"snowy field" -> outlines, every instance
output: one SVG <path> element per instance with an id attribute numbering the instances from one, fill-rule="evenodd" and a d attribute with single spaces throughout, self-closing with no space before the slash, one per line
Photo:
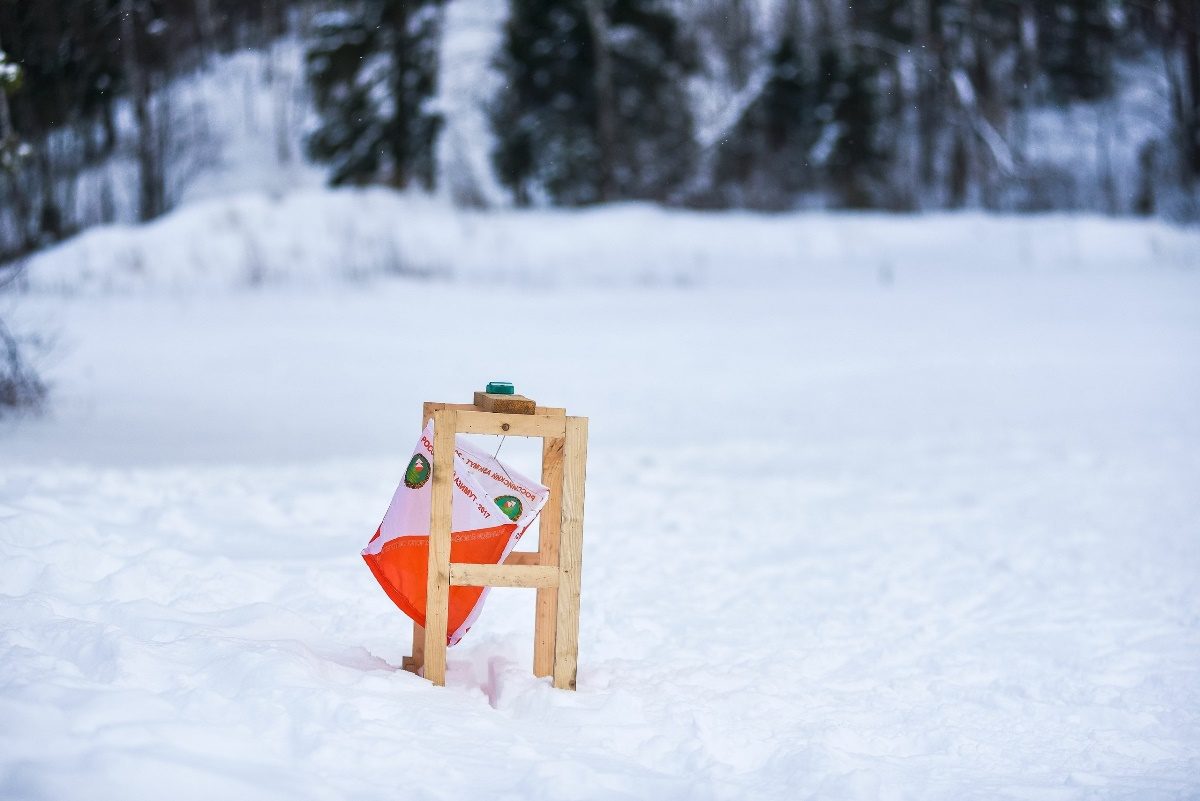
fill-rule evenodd
<path id="1" fill-rule="evenodd" d="M 313 212 L 288 240 L 282 219 L 251 211 L 257 262 L 213 220 L 257 203 L 195 205 L 143 230 L 99 229 L 33 262 L 17 319 L 55 339 L 44 361 L 55 395 L 45 417 L 0 425 L 0 799 L 888 799 L 1197 799 L 1200 787 L 1200 233 L 1156 224 L 1067 219 L 691 216 L 628 207 L 573 215 L 395 215 L 396 254 L 436 252 L 439 270 L 345 269 L 335 247 L 320 251 L 316 220 L 372 220 L 368 213 Z M 497 589 L 469 637 L 451 652 L 445 690 L 398 669 L 410 632 L 357 555 L 380 519 L 418 432 L 421 400 L 465 400 L 488 379 L 512 379 L 521 392 L 591 418 L 578 694 L 558 691 L 531 677 L 532 593 Z M 535 471 L 529 448 L 509 439 L 502 454 Z M 368 205 L 385 225 L 386 200 Z"/>

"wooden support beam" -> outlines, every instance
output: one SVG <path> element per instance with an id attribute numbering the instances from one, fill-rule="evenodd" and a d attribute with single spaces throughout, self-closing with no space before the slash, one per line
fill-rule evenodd
<path id="1" fill-rule="evenodd" d="M 473 404 L 462 403 L 460 404 L 440 402 L 427 402 L 423 404 L 424 423 L 428 421 L 432 416 L 433 411 L 445 409 L 450 409 L 458 411 L 480 411 L 479 407 Z M 534 414 L 542 416 L 554 416 L 561 417 L 565 416 L 565 409 L 561 407 L 551 407 L 535 406 Z"/>
<path id="2" fill-rule="evenodd" d="M 457 411 L 457 427 L 461 433 L 532 437 L 554 437 L 563 435 L 565 417 L 546 415 L 501 414 L 477 411 Z"/>
<path id="3" fill-rule="evenodd" d="M 435 411 L 444 410 L 467 411 L 479 411 L 473 404 L 455 404 L 439 402 L 425 402 L 423 405 L 423 424 L 428 422 L 432 417 Z"/>
<path id="4" fill-rule="evenodd" d="M 562 524 L 558 560 L 560 574 L 556 615 L 555 652 L 553 674 L 554 687 L 575 690 L 577 677 L 578 641 L 586 467 L 587 435 L 587 418 L 567 417 L 563 457 Z"/>
<path id="5" fill-rule="evenodd" d="M 508 565 L 536 565 L 545 564 L 541 561 L 539 552 L 521 552 L 513 551 L 504 560 L 503 564 Z"/>
<path id="6" fill-rule="evenodd" d="M 453 563 L 450 566 L 450 585 L 455 586 L 520 587 L 528 588 L 557 586 L 559 579 L 558 569 L 553 566 L 531 565 L 508 565 Z"/>
<path id="7" fill-rule="evenodd" d="M 418 673 L 424 664 L 424 628 L 415 622 L 413 622 L 412 655 L 402 658 L 402 668 L 408 672 Z"/>
<path id="8" fill-rule="evenodd" d="M 442 409 L 433 412 L 434 430 L 430 525 L 424 659 L 426 678 L 436 685 L 444 686 L 445 680 L 448 615 L 453 475 L 455 447 L 456 416 L 463 413 L 454 410 Z"/>
<path id="9" fill-rule="evenodd" d="M 544 565 L 558 566 L 563 484 L 563 459 L 564 437 L 543 439 L 541 482 L 551 491 L 539 517 L 539 561 Z M 535 609 L 533 671 L 538 678 L 553 675 L 558 589 L 555 587 L 538 588 Z"/>

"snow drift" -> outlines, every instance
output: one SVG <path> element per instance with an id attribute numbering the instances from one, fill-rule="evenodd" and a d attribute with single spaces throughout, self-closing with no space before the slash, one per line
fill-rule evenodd
<path id="1" fill-rule="evenodd" d="M 774 285 L 802 276 L 858 277 L 888 282 L 899 274 L 941 271 L 1102 271 L 1114 269 L 1200 268 L 1200 230 L 1160 221 L 1062 215 L 998 217 L 975 213 L 928 215 L 794 213 L 777 215 L 689 212 L 632 204 L 581 210 L 464 212 L 436 200 L 379 189 L 301 191 L 281 196 L 249 194 L 188 205 L 147 226 L 100 226 L 30 259 L 26 282 L 29 289 L 62 293 L 138 292 L 233 288 L 278 283 L 315 285 L 398 276 L 493 284 L 619 286 Z"/>

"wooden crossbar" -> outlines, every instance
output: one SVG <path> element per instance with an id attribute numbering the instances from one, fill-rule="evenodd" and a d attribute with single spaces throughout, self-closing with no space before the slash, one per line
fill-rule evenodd
<path id="1" fill-rule="evenodd" d="M 423 423 L 427 423 L 434 411 L 448 409 L 459 411 L 483 411 L 473 404 L 460 404 L 436 402 L 424 402 L 423 407 Z M 551 407 L 535 406 L 535 415 L 565 416 L 565 409 L 560 407 Z"/>
<path id="2" fill-rule="evenodd" d="M 456 411 L 457 429 L 459 433 L 500 435 L 530 437 L 562 437 L 565 431 L 565 417 L 548 415 L 539 415 L 507 414 L 476 411 Z"/>
<path id="3" fill-rule="evenodd" d="M 477 586 L 538 588 L 559 587 L 559 571 L 556 566 L 546 565 L 507 565 L 452 563 L 450 567 L 450 585 L 455 586 Z"/>
<path id="4" fill-rule="evenodd" d="M 416 672 L 423 667 L 425 677 L 437 685 L 445 685 L 449 590 L 451 586 L 536 587 L 533 674 L 552 677 L 554 687 L 575 690 L 576 684 L 587 427 L 587 418 L 566 416 L 564 408 L 536 406 L 533 414 L 487 412 L 473 404 L 424 403 L 424 422 L 434 420 L 434 448 L 428 570 L 426 628 L 414 624 L 412 656 L 404 659 L 404 668 Z M 540 515 L 539 551 L 510 553 L 502 565 L 450 563 L 451 491 L 453 472 L 454 436 L 461 433 L 543 438 L 541 482 L 551 491 Z"/>

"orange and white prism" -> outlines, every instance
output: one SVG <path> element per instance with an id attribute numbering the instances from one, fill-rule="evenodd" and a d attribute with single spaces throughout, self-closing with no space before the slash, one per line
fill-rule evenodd
<path id="1" fill-rule="evenodd" d="M 450 557 L 453 563 L 497 564 L 504 560 L 541 511 L 549 495 L 549 489 L 473 446 L 461 435 L 456 438 Z M 433 422 L 427 423 L 382 522 L 361 555 L 391 600 L 419 625 L 425 626 L 430 516 L 432 496 Z M 453 586 L 449 591 L 448 645 L 456 645 L 477 618 L 487 593 L 487 587 Z"/>

